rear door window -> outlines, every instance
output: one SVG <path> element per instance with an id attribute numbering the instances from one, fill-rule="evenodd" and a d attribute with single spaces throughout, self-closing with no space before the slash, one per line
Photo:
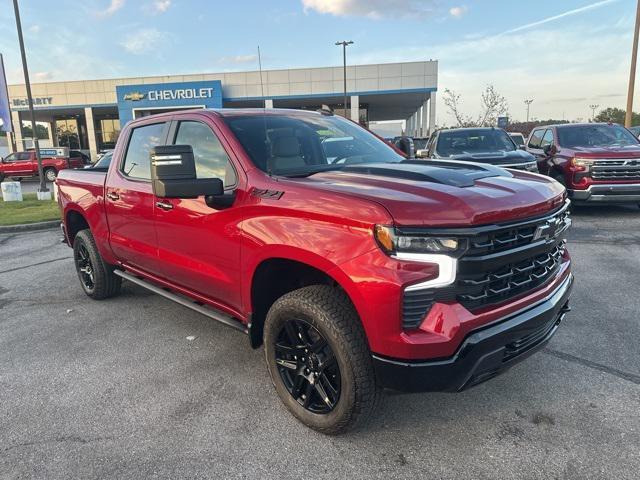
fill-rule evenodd
<path id="1" fill-rule="evenodd" d="M 151 178 L 149 157 L 151 148 L 160 145 L 164 143 L 166 122 L 154 124 L 145 125 L 132 130 L 121 171 L 128 177 L 147 180 Z"/>

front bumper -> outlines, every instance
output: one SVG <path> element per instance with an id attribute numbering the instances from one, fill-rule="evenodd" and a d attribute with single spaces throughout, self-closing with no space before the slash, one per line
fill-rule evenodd
<path id="1" fill-rule="evenodd" d="M 412 392 L 435 391 L 460 391 L 487 380 L 504 371 L 541 348 L 555 333 L 569 308 L 568 302 L 573 284 L 573 276 L 569 275 L 557 289 L 536 304 L 480 329 L 470 332 L 452 357 L 446 359 L 423 361 L 408 361 L 387 358 L 374 354 L 373 360 L 378 382 L 383 387 L 395 390 Z"/>
<path id="2" fill-rule="evenodd" d="M 576 203 L 587 202 L 612 203 L 640 202 L 640 184 L 594 184 L 583 190 L 575 190 L 567 189 L 569 198 Z"/>

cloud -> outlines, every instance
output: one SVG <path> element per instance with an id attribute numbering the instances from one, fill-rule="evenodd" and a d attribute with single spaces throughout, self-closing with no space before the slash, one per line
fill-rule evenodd
<path id="1" fill-rule="evenodd" d="M 401 18 L 429 14 L 434 12 L 437 0 L 302 0 L 302 4 L 305 12 L 314 11 L 321 14 L 329 14 L 335 16 L 356 16 L 374 19 L 391 18 Z"/>
<path id="2" fill-rule="evenodd" d="M 586 12 L 613 3 L 620 1 L 618 0 L 603 0 L 578 8 L 566 11 L 560 14 L 548 17 L 541 20 L 529 23 L 503 32 L 502 35 L 510 34 L 526 30 L 565 18 L 571 16 Z"/>
<path id="3" fill-rule="evenodd" d="M 41 29 L 40 25 L 34 24 L 36 25 L 33 25 L 28 28 L 28 32 L 32 33 L 33 34 L 38 34 L 41 30 Z"/>
<path id="4" fill-rule="evenodd" d="M 468 10 L 466 6 L 455 6 L 457 7 L 452 7 L 449 11 L 450 15 L 454 17 L 455 18 L 461 18 L 467 11 Z"/>
<path id="5" fill-rule="evenodd" d="M 241 64 L 252 63 L 257 62 L 258 58 L 257 54 L 249 54 L 245 55 L 227 56 L 219 58 L 219 63 L 228 64 Z"/>
<path id="6" fill-rule="evenodd" d="M 163 14 L 168 11 L 172 4 L 171 0 L 154 0 L 151 4 L 147 5 L 144 9 L 149 13 L 153 15 Z"/>
<path id="7" fill-rule="evenodd" d="M 110 0 L 110 2 L 109 6 L 105 9 L 98 12 L 99 17 L 100 16 L 107 17 L 112 15 L 123 7 L 125 3 L 125 0 Z"/>
<path id="8" fill-rule="evenodd" d="M 131 34 L 127 35 L 124 40 L 120 44 L 127 52 L 136 55 L 143 55 L 156 49 L 166 41 L 168 36 L 167 32 L 162 32 L 152 28 L 147 29 L 143 29 Z"/>
<path id="9" fill-rule="evenodd" d="M 37 72 L 33 74 L 33 79 L 38 82 L 45 82 L 53 79 L 53 73 L 49 71 L 40 71 L 42 72 Z"/>

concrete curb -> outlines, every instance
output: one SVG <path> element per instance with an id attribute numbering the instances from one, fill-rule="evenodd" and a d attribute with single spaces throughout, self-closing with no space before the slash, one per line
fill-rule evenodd
<path id="1" fill-rule="evenodd" d="M 4 226 L 0 226 L 0 234 L 9 233 L 14 233 L 36 231 L 52 229 L 59 228 L 61 220 L 56 220 L 27 224 L 23 224 Z"/>

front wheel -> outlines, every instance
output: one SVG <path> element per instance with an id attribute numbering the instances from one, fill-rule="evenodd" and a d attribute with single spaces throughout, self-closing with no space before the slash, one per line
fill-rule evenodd
<path id="1" fill-rule="evenodd" d="M 121 287 L 122 278 L 113 273 L 113 267 L 105 263 L 100 255 L 91 232 L 87 229 L 81 231 L 76 234 L 73 245 L 74 257 L 74 261 L 79 279 L 84 292 L 90 297 L 97 300 L 105 299 L 117 295 Z"/>
<path id="2" fill-rule="evenodd" d="M 44 172 L 45 179 L 49 182 L 53 182 L 55 181 L 57 177 L 57 173 L 55 169 L 51 168 L 47 168 Z"/>
<path id="3" fill-rule="evenodd" d="M 273 384 L 281 400 L 295 417 L 310 428 L 326 434 L 338 434 L 352 428 L 362 426 L 371 416 L 376 407 L 379 395 L 370 352 L 365 335 L 356 312 L 346 295 L 338 289 L 323 285 L 314 285 L 287 293 L 275 302 L 268 312 L 264 328 L 264 340 L 266 361 Z"/>

